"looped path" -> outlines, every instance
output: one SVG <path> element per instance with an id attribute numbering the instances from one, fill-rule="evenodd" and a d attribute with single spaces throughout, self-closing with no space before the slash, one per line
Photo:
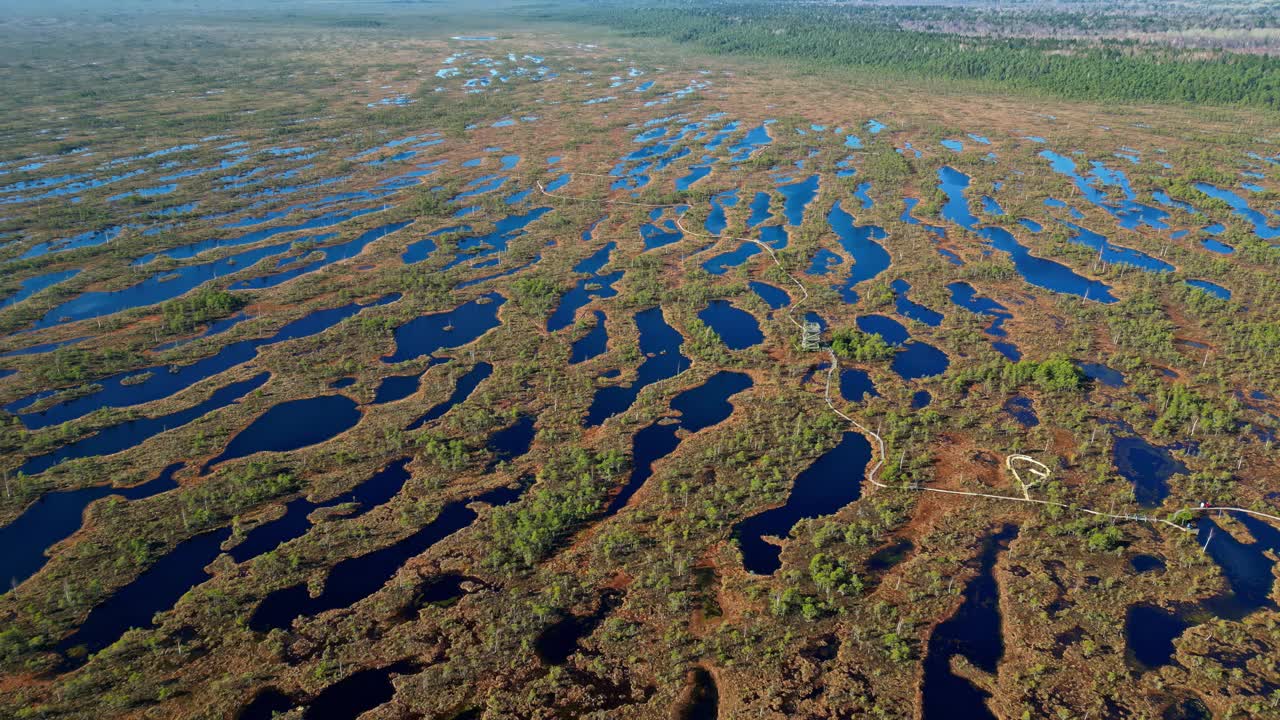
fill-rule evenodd
<path id="1" fill-rule="evenodd" d="M 920 485 L 904 485 L 897 488 L 941 494 L 974 497 L 1055 507 L 1109 519 L 1156 523 L 1189 533 L 1195 530 L 1156 516 L 1109 513 L 1062 502 L 1031 498 L 1028 492 L 1024 497 L 938 488 Z M 824 391 L 824 401 L 830 410 L 861 432 L 874 440 L 877 446 L 876 463 L 866 471 L 866 479 L 874 486 L 880 488 L 893 488 L 875 477 L 884 464 L 887 454 L 884 440 L 878 433 L 837 408 L 831 397 L 832 379 L 839 364 L 836 354 L 828 347 L 830 360 Z M 759 239 L 702 233 L 690 230 L 683 226 L 680 218 L 675 218 L 675 224 L 684 235 L 707 239 L 749 242 L 763 248 L 773 262 L 803 294 L 801 300 L 788 306 L 786 317 L 798 329 L 803 330 L 803 324 L 794 317 L 795 309 L 811 298 L 805 285 L 781 264 L 773 248 Z M 562 200 L 652 208 L 673 208 L 686 204 L 650 204 L 623 200 L 584 198 L 548 192 L 539 180 L 535 182 L 539 190 L 546 197 Z M 1244 513 L 1280 522 L 1280 516 L 1242 508 L 1208 506 L 1184 509 L 1188 512 L 1232 511 Z M 577 173 L 585 176 L 610 178 L 614 176 L 594 173 Z M 1015 458 L 1027 457 L 1018 455 L 1007 458 L 1006 465 Z M 1033 463 L 1045 466 L 1032 458 Z M 1024 492 L 1028 489 L 1024 483 Z"/>

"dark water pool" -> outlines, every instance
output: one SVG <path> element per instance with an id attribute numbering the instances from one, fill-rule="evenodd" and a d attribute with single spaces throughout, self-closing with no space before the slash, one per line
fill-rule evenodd
<path id="1" fill-rule="evenodd" d="M 1040 424 L 1038 417 L 1034 410 L 1031 399 L 1020 395 L 1015 395 L 1006 401 L 1002 408 L 1013 417 L 1017 422 L 1025 428 L 1035 427 Z"/>
<path id="2" fill-rule="evenodd" d="M 399 294 L 391 294 L 367 305 L 352 303 L 340 307 L 317 310 L 280 328 L 274 335 L 266 338 L 240 341 L 225 346 L 214 355 L 177 368 L 163 365 L 123 372 L 95 382 L 101 389 L 38 412 L 21 412 L 29 405 L 53 394 L 56 390 L 43 391 L 11 403 L 4 408 L 17 414 L 28 429 L 38 429 L 75 419 L 103 407 L 129 407 L 171 396 L 197 383 L 253 358 L 260 347 L 319 334 L 368 307 L 383 306 L 400 298 Z M 143 382 L 131 382 L 132 378 L 149 375 Z"/>
<path id="3" fill-rule="evenodd" d="M 771 309 L 776 310 L 785 307 L 791 303 L 791 298 L 787 292 L 773 285 L 758 281 L 750 281 L 747 286 L 768 304 Z"/>
<path id="4" fill-rule="evenodd" d="M 609 418 L 630 408 L 643 388 L 676 375 L 690 365 L 690 360 L 679 352 L 684 338 L 665 321 L 660 307 L 654 307 L 636 314 L 635 319 L 639 332 L 639 348 L 645 358 L 638 369 L 636 379 L 628 386 L 612 385 L 597 389 L 584 423 L 589 427 L 597 426 Z"/>
<path id="5" fill-rule="evenodd" d="M 727 228 L 726 208 L 736 206 L 738 199 L 737 190 L 723 192 L 713 196 L 710 201 L 711 209 L 704 224 L 704 228 L 707 233 L 718 236 Z"/>
<path id="6" fill-rule="evenodd" d="M 965 589 L 963 601 L 953 616 L 936 627 L 928 642 L 928 650 L 923 663 L 922 712 L 924 718 L 996 718 L 985 703 L 989 695 L 951 671 L 951 657 L 961 654 L 977 668 L 994 674 L 1004 653 L 1002 618 L 999 606 L 999 587 L 994 575 L 994 568 L 999 555 L 1019 533 L 1015 526 L 1007 525 L 985 540 L 979 558 L 978 574 Z"/>
<path id="7" fill-rule="evenodd" d="M 798 475 L 784 505 L 750 516 L 738 523 L 734 530 L 743 556 L 744 567 L 750 572 L 762 575 L 772 575 L 781 565 L 781 548 L 763 540 L 769 536 L 786 538 L 798 520 L 833 514 L 860 497 L 864 471 L 871 457 L 871 446 L 862 435 L 853 431 L 843 433 L 840 442 Z"/>
<path id="8" fill-rule="evenodd" d="M 286 503 L 284 516 L 262 524 L 248 531 L 244 539 L 228 552 L 235 562 L 240 563 L 275 549 L 284 543 L 302 536 L 312 527 L 308 516 L 316 509 L 334 507 L 350 503 L 358 506 L 355 511 L 346 515 L 347 519 L 358 517 L 387 502 L 399 492 L 411 475 L 406 468 L 411 458 L 402 458 L 387 465 L 351 490 L 326 501 L 313 502 L 304 497 Z"/>
<path id="9" fill-rule="evenodd" d="M 978 226 L 978 219 L 973 213 L 964 192 L 971 182 L 968 176 L 950 167 L 939 169 L 939 187 L 948 199 L 941 211 L 944 218 L 984 237 L 996 249 L 1009 254 L 1017 272 L 1030 284 L 1057 292 L 1072 294 L 1105 303 L 1116 302 L 1108 286 L 1101 282 L 1084 278 L 1060 263 L 1033 256 L 1025 246 L 1021 244 L 1009 230 L 998 226 Z"/>
<path id="10" fill-rule="evenodd" d="M 573 272 L 580 273 L 597 274 L 610 260 L 611 255 L 616 246 L 616 242 L 610 241 L 590 256 L 581 261 L 573 267 Z"/>
<path id="11" fill-rule="evenodd" d="M 377 405 L 395 402 L 402 400 L 416 393 L 420 385 L 422 374 L 417 375 L 389 376 L 382 379 L 375 393 L 373 404 Z"/>
<path id="12" fill-rule="evenodd" d="M 712 674 L 704 668 L 698 667 L 691 672 L 688 682 L 687 699 L 686 703 L 676 708 L 672 717 L 676 720 L 717 720 L 719 713 L 718 703 L 719 699 L 718 688 Z"/>
<path id="13" fill-rule="evenodd" d="M 608 335 L 605 313 L 596 309 L 592 314 L 596 322 L 587 333 L 572 344 L 570 355 L 570 364 L 580 363 L 598 356 L 606 351 L 608 342 Z"/>
<path id="14" fill-rule="evenodd" d="M 600 594 L 597 610 L 588 615 L 582 616 L 570 614 L 566 615 L 541 632 L 535 640 L 534 648 L 539 658 L 544 664 L 553 666 L 562 665 L 576 652 L 582 639 L 591 635 L 608 616 L 621 604 L 622 596 L 617 590 L 606 590 Z"/>
<path id="15" fill-rule="evenodd" d="M 968 282 L 958 281 L 947 285 L 953 303 L 974 313 L 988 316 L 993 319 L 985 332 L 996 337 L 1004 337 L 1008 334 L 1003 328 L 1003 323 L 1012 317 L 1011 313 L 1001 304 L 989 298 L 978 295 L 977 291 Z"/>
<path id="16" fill-rule="evenodd" d="M 184 464 L 176 463 L 164 469 L 155 479 L 131 488 L 117 488 L 105 486 L 47 493 L 6 526 L 0 528 L 0 544 L 5 550 L 0 556 L 0 594 L 21 583 L 41 569 L 47 561 L 45 553 L 50 547 L 75 533 L 81 526 L 85 509 L 95 500 L 116 494 L 130 501 L 144 499 L 179 487 L 173 476 Z"/>
<path id="17" fill-rule="evenodd" d="M 1275 563 L 1266 553 L 1280 553 L 1280 530 L 1259 519 L 1243 514 L 1235 514 L 1255 540 L 1249 543 L 1241 542 L 1218 526 L 1211 517 L 1200 517 L 1197 532 L 1197 541 L 1219 567 L 1227 582 L 1228 590 L 1195 606 L 1182 606 L 1170 610 L 1147 604 L 1131 605 L 1126 614 L 1125 632 L 1128 660 L 1140 670 L 1149 670 L 1171 663 L 1175 650 L 1173 642 L 1190 627 L 1214 617 L 1235 621 L 1241 620 L 1260 609 L 1276 607 L 1270 596 L 1274 581 L 1273 568 Z M 1144 572 L 1164 569 L 1164 563 L 1159 558 L 1139 555 L 1130 560 L 1137 572 Z"/>
<path id="18" fill-rule="evenodd" d="M 477 339 L 500 324 L 499 310 L 507 300 L 498 293 L 492 292 L 449 311 L 420 316 L 394 330 L 396 349 L 392 355 L 383 358 L 383 362 L 392 364 L 415 359 L 432 354 L 442 349 L 461 347 Z"/>
<path id="19" fill-rule="evenodd" d="M 889 253 L 876 241 L 886 238 L 887 234 L 884 229 L 874 225 L 856 226 L 854 217 L 843 209 L 839 200 L 832 208 L 827 217 L 829 225 L 838 236 L 842 247 L 854 260 L 849 277 L 837 288 L 846 302 L 857 302 L 858 297 L 853 288 L 860 283 L 872 279 L 889 268 L 891 261 Z"/>
<path id="20" fill-rule="evenodd" d="M 765 339 L 754 316 L 733 306 L 727 300 L 713 300 L 708 307 L 698 313 L 698 318 L 716 332 L 727 347 L 732 350 L 740 350 L 760 344 Z"/>
<path id="21" fill-rule="evenodd" d="M 435 406 L 418 418 L 405 429 L 409 430 L 415 430 L 441 417 L 456 405 L 466 400 L 481 382 L 490 376 L 493 368 L 489 363 L 482 362 L 477 364 L 458 379 L 453 392 L 447 400 Z"/>
<path id="22" fill-rule="evenodd" d="M 362 416 L 356 403 L 344 395 L 327 395 L 279 403 L 271 408 L 231 439 L 222 453 L 207 463 L 205 470 L 219 463 L 265 451 L 285 452 L 325 442 L 354 427 Z"/>
<path id="23" fill-rule="evenodd" d="M 933 346 L 920 341 L 911 341 L 902 346 L 901 350 L 895 354 L 891 364 L 891 369 L 906 381 L 931 377 L 942 374 L 949 366 L 949 358 L 944 352 Z"/>
<path id="24" fill-rule="evenodd" d="M 322 246 L 306 256 L 320 256 L 307 262 L 294 262 L 290 269 L 239 281 L 231 285 L 230 289 L 234 290 L 270 288 L 306 274 L 315 272 L 337 262 L 359 256 L 370 244 L 413 224 L 412 219 L 388 224 L 371 229 L 344 243 Z"/>
<path id="25" fill-rule="evenodd" d="M 473 497 L 446 503 L 435 520 L 397 543 L 359 556 L 343 560 L 334 565 L 326 578 L 324 591 L 317 597 L 311 597 L 305 583 L 272 592 L 265 597 L 249 620 L 249 627 L 258 632 L 266 632 L 274 628 L 288 629 L 297 618 L 315 615 L 328 610 L 348 607 L 381 589 L 408 560 L 419 555 L 441 540 L 470 525 L 478 516 L 468 505 L 473 502 L 484 502 L 493 505 L 503 505 L 516 501 L 526 487 L 516 488 L 499 488 Z"/>
<path id="26" fill-rule="evenodd" d="M 532 209 L 521 215 L 511 215 L 503 218 L 494 223 L 494 230 L 482 235 L 465 237 L 457 241 L 456 248 L 457 256 L 441 269 L 447 270 L 461 264 L 504 253 L 508 250 L 511 242 L 523 235 L 524 230 L 528 225 L 550 212 L 550 208 L 540 207 Z"/>
<path id="27" fill-rule="evenodd" d="M 680 413 L 677 423 L 654 423 L 637 432 L 632 441 L 632 472 L 627 482 L 606 508 L 605 517 L 609 517 L 621 510 L 652 475 L 654 463 L 672 453 L 682 443 L 678 431 L 683 430 L 689 433 L 695 433 L 726 420 L 733 412 L 731 397 L 753 386 L 750 377 L 742 373 L 722 371 L 711 377 L 703 384 L 680 393 L 671 402 L 672 409 Z"/>
<path id="28" fill-rule="evenodd" d="M 523 455 L 528 452 L 536 436 L 536 415 L 521 415 L 511 425 L 492 434 L 487 443 L 488 449 L 494 453 L 495 459 L 490 468 L 494 467 L 497 462 L 507 461 Z"/>
<path id="29" fill-rule="evenodd" d="M 362 670 L 356 672 L 326 688 L 313 698 L 301 716 L 306 720 L 351 720 L 391 700 L 395 693 L 394 680 L 397 676 L 416 673 L 420 668 L 416 663 L 405 660 L 385 667 Z"/>
<path id="30" fill-rule="evenodd" d="M 555 332 L 573 324 L 578 310 L 586 305 L 594 299 L 602 299 L 615 296 L 617 291 L 612 287 L 622 276 L 624 271 L 619 270 L 602 276 L 598 275 L 580 280 L 571 290 L 562 297 L 557 308 L 548 318 L 546 325 L 548 332 Z"/>
<path id="31" fill-rule="evenodd" d="M 868 374 L 864 371 L 852 368 L 841 369 L 840 378 L 840 394 L 846 401 L 857 403 L 868 397 L 878 397 L 879 394 Z"/>
<path id="32" fill-rule="evenodd" d="M 117 591 L 93 609 L 77 630 L 59 643 L 58 650 L 65 653 L 81 647 L 91 655 L 109 646 L 129 629 L 151 627 L 154 614 L 171 608 L 190 589 L 210 578 L 205 569 L 221 552 L 220 547 L 230 536 L 231 528 L 225 527 L 200 534 L 182 542 L 148 568 L 133 581 Z"/>
<path id="33" fill-rule="evenodd" d="M 701 267 L 712 275 L 723 275 L 728 269 L 739 266 L 752 257 L 762 252 L 761 248 L 753 242 L 741 242 L 736 249 L 719 254 L 703 262 Z"/>
<path id="34" fill-rule="evenodd" d="M 1179 461 L 1165 448 L 1155 446 L 1139 436 L 1116 438 L 1113 450 L 1113 459 L 1120 474 L 1133 484 L 1135 497 L 1139 504 L 1145 507 L 1156 507 L 1169 495 L 1168 481 L 1174 474 L 1188 472 L 1186 466 Z"/>
<path id="35" fill-rule="evenodd" d="M 132 262 L 135 266 L 144 265 L 161 256 L 165 256 L 178 260 L 189 259 L 211 249 L 257 243 L 279 234 L 295 231 L 330 227 L 364 215 L 389 209 L 391 205 L 379 205 L 366 208 L 330 212 L 303 222 L 258 230 L 235 238 L 211 239 L 188 244 L 155 253 L 145 255 Z"/>
<path id="36" fill-rule="evenodd" d="M 911 339 L 909 332 L 902 324 L 895 320 L 886 316 L 873 314 L 858 317 L 855 322 L 858 329 L 864 333 L 880 335 L 886 342 L 892 345 L 902 345 Z"/>
<path id="37" fill-rule="evenodd" d="M 275 688 L 266 688 L 260 692 L 234 716 L 236 720 L 271 720 L 277 714 L 282 714 L 298 706 L 293 699 Z"/>
<path id="38" fill-rule="evenodd" d="M 777 188 L 784 198 L 783 213 L 789 226 L 798 226 L 802 224 L 805 210 L 809 203 L 816 197 L 819 187 L 819 175 L 815 174 L 801 181 L 786 185 L 782 185 Z"/>
<path id="39" fill-rule="evenodd" d="M 1162 571 L 1166 568 L 1166 564 L 1162 558 L 1153 555 L 1141 554 L 1137 554 L 1130 558 L 1130 564 L 1134 571 L 1140 574 L 1149 572 Z"/>
<path id="40" fill-rule="evenodd" d="M 908 293 L 911 289 L 911 285 L 903 279 L 898 279 L 890 283 L 895 295 L 895 308 L 898 314 L 932 327 L 939 327 L 943 319 L 943 315 L 909 299 Z"/>
<path id="41" fill-rule="evenodd" d="M 1195 623 L 1187 619 L 1182 611 L 1171 611 L 1152 605 L 1140 604 L 1132 606 L 1127 610 L 1125 619 L 1126 653 L 1129 661 L 1140 669 L 1147 670 L 1170 664 L 1175 651 L 1174 642 L 1183 632 Z"/>
<path id="42" fill-rule="evenodd" d="M 21 281 L 18 291 L 0 301 L 0 308 L 8 307 L 22 301 L 47 288 L 71 278 L 80 272 L 77 268 L 72 270 L 56 271 L 34 276 Z"/>
<path id="43" fill-rule="evenodd" d="M 213 392 L 208 399 L 190 408 L 154 418 L 142 418 L 107 427 L 90 436 L 64 446 L 50 453 L 30 458 L 19 467 L 19 471 L 30 475 L 34 475 L 70 459 L 112 454 L 132 448 L 163 432 L 180 427 L 208 413 L 235 403 L 249 393 L 265 384 L 269 377 L 269 373 L 262 373 L 252 378 L 229 384 Z"/>
<path id="44" fill-rule="evenodd" d="M 1077 363 L 1082 371 L 1087 377 L 1100 383 L 1108 387 L 1117 388 L 1126 386 L 1126 382 L 1122 373 L 1107 366 L 1107 365 L 1099 363 Z"/>
<path id="45" fill-rule="evenodd" d="M 1229 587 L 1229 592 L 1205 601 L 1204 606 L 1216 616 L 1237 621 L 1262 608 L 1274 608 L 1275 604 L 1270 597 L 1274 579 L 1272 572 L 1275 562 L 1266 555 L 1267 550 L 1280 555 L 1280 530 L 1259 519 L 1243 514 L 1235 514 L 1255 540 L 1251 543 L 1241 542 L 1221 528 L 1209 517 L 1201 518 L 1198 528 L 1198 541 L 1222 571 Z"/>

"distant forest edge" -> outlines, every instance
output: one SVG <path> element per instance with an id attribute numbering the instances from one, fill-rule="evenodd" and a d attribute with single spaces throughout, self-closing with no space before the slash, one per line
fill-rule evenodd
<path id="1" fill-rule="evenodd" d="M 847 9 L 829 11 L 809 3 L 800 8 L 760 3 L 685 5 L 679 8 L 623 3 L 544 6 L 532 12 L 541 18 L 609 26 L 634 36 L 662 38 L 695 45 L 713 53 L 785 58 L 820 67 L 876 67 L 925 77 L 993 82 L 1006 87 L 1039 90 L 1079 100 L 1172 102 L 1217 105 L 1243 105 L 1280 110 L 1280 58 L 1222 52 L 1187 51 L 1119 41 L 1088 43 L 1065 40 L 1009 38 L 982 38 L 905 30 Z"/>

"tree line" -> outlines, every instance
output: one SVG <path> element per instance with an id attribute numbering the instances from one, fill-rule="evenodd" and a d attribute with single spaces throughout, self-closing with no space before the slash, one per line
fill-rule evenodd
<path id="1" fill-rule="evenodd" d="M 1280 58 L 1223 53 L 1205 57 L 1171 49 L 1141 48 L 1125 42 L 1090 43 L 1026 38 L 979 38 L 906 30 L 840 8 L 826 9 L 807 4 L 800 8 L 753 3 L 703 3 L 678 7 L 650 6 L 621 2 L 608 4 L 581 5 L 540 11 L 539 16 L 608 25 L 638 36 L 667 38 L 677 42 L 695 44 L 709 52 L 785 58 L 816 67 L 876 68 L 935 78 L 989 82 L 1008 87 L 1048 92 L 1073 99 L 1171 102 L 1280 108 Z"/>

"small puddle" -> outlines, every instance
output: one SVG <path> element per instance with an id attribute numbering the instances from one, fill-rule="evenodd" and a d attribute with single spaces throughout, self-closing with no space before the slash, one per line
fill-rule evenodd
<path id="1" fill-rule="evenodd" d="M 689 672 L 684 689 L 672 714 L 673 720 L 717 720 L 719 713 L 719 692 L 713 675 L 706 668 L 698 667 Z"/>
<path id="2" fill-rule="evenodd" d="M 511 425 L 492 434 L 487 443 L 488 449 L 494 453 L 495 458 L 486 468 L 486 472 L 492 472 L 500 462 L 505 462 L 526 454 L 529 450 L 536 436 L 536 417 L 532 415 L 522 415 Z"/>
<path id="3" fill-rule="evenodd" d="M 568 614 L 541 632 L 534 642 L 534 648 L 540 660 L 545 664 L 551 666 L 563 665 L 574 654 L 578 651 L 581 640 L 591 635 L 615 609 L 621 605 L 623 595 L 615 590 L 606 590 L 600 594 L 597 610 L 589 615 L 581 616 Z"/>
<path id="4" fill-rule="evenodd" d="M 1130 565 L 1136 573 L 1141 574 L 1151 572 L 1163 572 L 1166 568 L 1166 562 L 1161 558 L 1153 555 L 1139 554 L 1130 558 Z"/>

